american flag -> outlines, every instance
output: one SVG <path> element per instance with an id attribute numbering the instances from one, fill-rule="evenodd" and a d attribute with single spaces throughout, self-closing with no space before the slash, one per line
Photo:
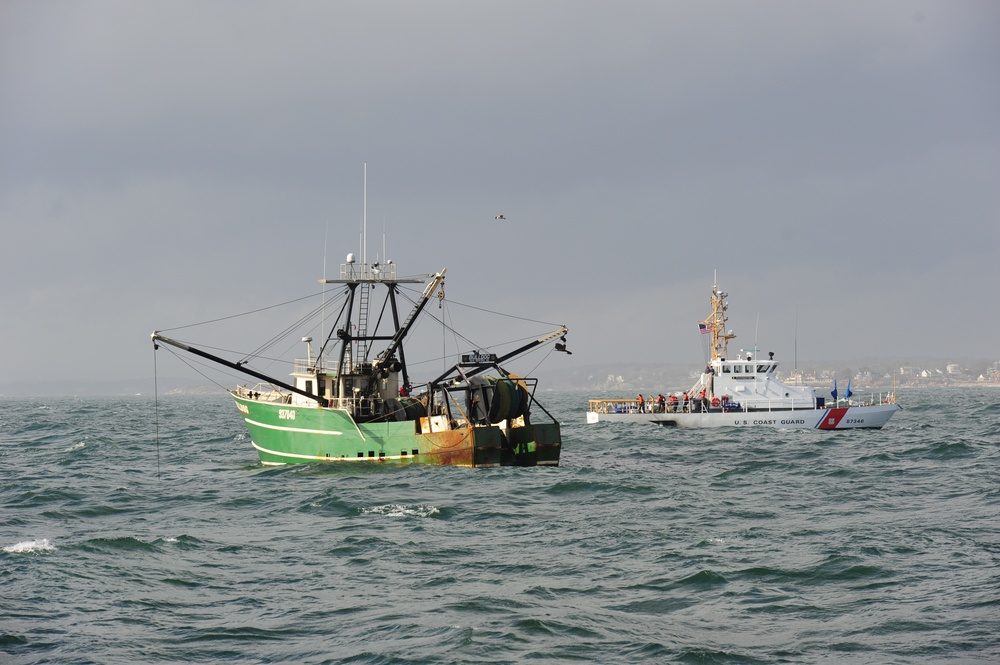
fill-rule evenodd
<path id="1" fill-rule="evenodd" d="M 712 332 L 714 328 L 713 324 L 699 323 L 699 330 L 701 334 L 707 334 Z"/>

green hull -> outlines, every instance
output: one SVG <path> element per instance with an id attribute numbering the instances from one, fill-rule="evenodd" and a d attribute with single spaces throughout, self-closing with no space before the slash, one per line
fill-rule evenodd
<path id="1" fill-rule="evenodd" d="M 558 422 L 507 428 L 490 425 L 467 426 L 437 431 L 420 431 L 429 427 L 428 419 L 393 422 L 357 423 L 346 410 L 265 402 L 234 396 L 237 407 L 244 417 L 252 442 L 264 465 L 325 462 L 374 462 L 400 464 L 418 463 L 475 467 L 558 465 L 561 446 L 561 436 Z"/>

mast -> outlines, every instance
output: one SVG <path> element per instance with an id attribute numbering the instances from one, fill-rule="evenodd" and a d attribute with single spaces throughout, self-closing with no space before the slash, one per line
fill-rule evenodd
<path id="1" fill-rule="evenodd" d="M 404 323 L 399 324 L 397 300 L 397 285 L 405 283 L 424 283 L 423 278 L 396 278 L 394 263 L 384 265 L 374 264 L 370 266 L 366 264 L 355 270 L 352 264 L 342 264 L 340 279 L 321 279 L 320 284 L 346 284 L 348 298 L 341 316 L 339 328 L 331 331 L 328 344 L 335 336 L 341 345 L 337 371 L 341 392 L 344 387 L 343 380 L 347 374 L 355 375 L 360 365 L 348 367 L 346 361 L 348 349 L 352 343 L 358 342 L 367 345 L 371 342 L 384 341 L 390 345 L 370 364 L 373 370 L 378 369 L 393 359 L 395 353 L 399 351 L 404 378 L 407 373 L 401 345 L 403 339 L 412 327 L 416 318 L 432 294 L 443 282 L 446 269 L 432 276 L 432 280 Z M 389 303 L 393 320 L 393 334 L 368 333 L 366 326 L 359 321 L 357 332 L 351 331 L 356 297 L 364 299 L 376 283 L 387 289 L 386 297 Z M 326 348 L 324 343 L 320 356 Z"/>
<path id="2" fill-rule="evenodd" d="M 728 341 L 737 337 L 725 328 L 728 320 L 726 313 L 729 303 L 724 299 L 728 298 L 728 293 L 723 293 L 716 283 L 713 287 L 710 303 L 712 307 L 712 312 L 710 316 L 700 322 L 708 329 L 711 335 L 711 360 L 728 357 Z"/>

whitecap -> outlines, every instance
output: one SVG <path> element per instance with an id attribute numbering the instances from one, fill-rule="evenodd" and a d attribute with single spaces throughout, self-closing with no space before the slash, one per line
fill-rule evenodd
<path id="1" fill-rule="evenodd" d="M 4 547 L 3 550 L 8 553 L 37 553 L 50 551 L 54 551 L 55 547 L 52 546 L 47 539 L 41 539 L 39 540 L 25 541 L 17 543 L 13 545 Z"/>
<path id="2" fill-rule="evenodd" d="M 362 509 L 361 515 L 373 515 L 385 517 L 429 517 L 441 512 L 436 507 L 420 504 L 416 505 L 386 504 L 385 505 Z"/>
<path id="3" fill-rule="evenodd" d="M 84 442 L 80 442 L 66 449 L 66 452 L 70 452 L 81 449 L 81 448 L 85 447 L 86 443 Z"/>

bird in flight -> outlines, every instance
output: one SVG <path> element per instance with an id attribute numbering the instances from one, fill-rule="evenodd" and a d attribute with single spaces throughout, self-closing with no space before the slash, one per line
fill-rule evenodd
<path id="1" fill-rule="evenodd" d="M 497 220 L 504 220 L 506 219 L 505 215 L 501 214 L 497 214 L 495 218 Z"/>

